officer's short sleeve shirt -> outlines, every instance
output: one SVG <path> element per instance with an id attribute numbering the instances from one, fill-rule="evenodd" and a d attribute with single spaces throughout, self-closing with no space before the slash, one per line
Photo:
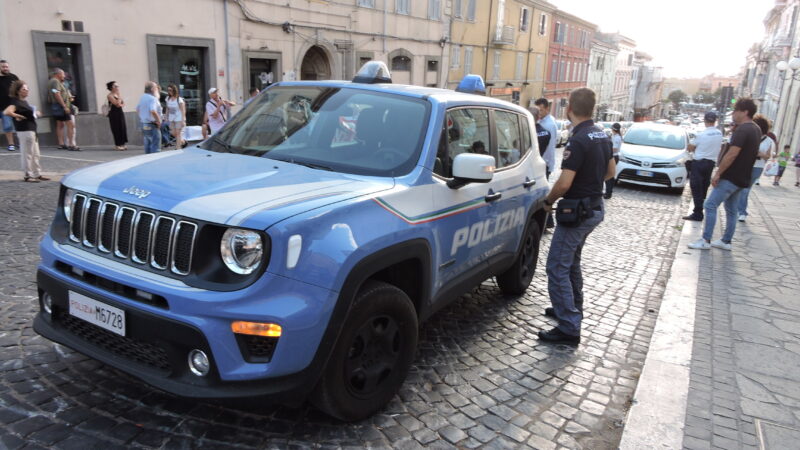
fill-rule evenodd
<path id="1" fill-rule="evenodd" d="M 610 139 L 603 130 L 595 126 L 592 120 L 588 120 L 579 124 L 574 128 L 566 146 L 563 155 L 561 168 L 575 171 L 576 175 L 570 188 L 564 196 L 566 198 L 598 197 L 602 195 L 604 182 L 609 161 L 613 158 L 612 144 Z"/>

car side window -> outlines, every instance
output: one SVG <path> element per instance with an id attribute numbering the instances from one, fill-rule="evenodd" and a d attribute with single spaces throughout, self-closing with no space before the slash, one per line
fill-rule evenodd
<path id="1" fill-rule="evenodd" d="M 520 115 L 519 119 L 521 127 L 522 139 L 522 150 L 521 158 L 525 156 L 531 149 L 532 144 L 531 137 L 531 132 L 528 120 L 526 116 Z"/>
<path id="2" fill-rule="evenodd" d="M 467 152 L 471 153 L 490 154 L 489 110 L 481 108 L 459 108 L 448 111 L 445 121 L 445 135 L 440 144 L 433 172 L 448 179 L 452 177 L 452 161 L 459 154 Z"/>
<path id="3" fill-rule="evenodd" d="M 504 167 L 515 164 L 520 160 L 523 154 L 523 145 L 520 130 L 518 115 L 510 112 L 495 110 L 495 122 L 497 141 L 497 147 L 499 160 L 497 165 L 498 169 Z"/>

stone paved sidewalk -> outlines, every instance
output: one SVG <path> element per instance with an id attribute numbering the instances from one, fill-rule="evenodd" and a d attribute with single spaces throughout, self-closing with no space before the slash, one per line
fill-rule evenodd
<path id="1" fill-rule="evenodd" d="M 684 444 L 687 449 L 721 448 L 728 449 L 764 447 L 778 449 L 798 448 L 800 437 L 800 188 L 792 186 L 791 167 L 782 186 L 776 187 L 763 183 L 752 190 L 750 202 L 755 208 L 745 223 L 738 223 L 733 252 L 713 251 L 701 256 L 694 348 Z"/>
<path id="2" fill-rule="evenodd" d="M 682 260 L 689 266 L 682 271 L 674 265 L 643 372 L 634 398 L 650 404 L 634 406 L 627 420 L 621 447 L 625 449 L 651 448 L 657 444 L 662 448 L 711 449 L 781 449 L 800 448 L 800 300 L 800 188 L 794 187 L 794 169 L 790 168 L 781 187 L 775 187 L 767 182 L 753 188 L 750 197 L 751 214 L 744 223 L 737 223 L 732 252 L 716 249 L 704 251 L 686 249 L 686 243 L 698 239 L 702 229 L 699 223 L 687 223 L 679 244 L 675 263 Z M 662 326 L 682 313 L 669 313 L 669 298 L 679 298 L 689 292 L 690 313 L 683 318 L 691 331 L 681 333 L 680 326 L 674 326 L 670 342 L 672 355 L 686 353 L 685 361 L 677 357 L 673 365 L 665 370 L 661 360 L 651 361 Z M 676 399 L 670 406 L 681 408 L 677 425 L 657 416 L 676 413 L 663 405 Z M 682 387 L 682 391 L 667 392 L 658 386 Z"/>

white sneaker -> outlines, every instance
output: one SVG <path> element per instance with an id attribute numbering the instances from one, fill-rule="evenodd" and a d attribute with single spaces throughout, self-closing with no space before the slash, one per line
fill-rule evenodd
<path id="1" fill-rule="evenodd" d="M 710 245 L 712 247 L 718 248 L 730 251 L 732 247 L 730 243 L 726 243 L 721 240 L 722 239 L 718 239 L 716 240 L 711 242 Z"/>
<path id="2" fill-rule="evenodd" d="M 696 249 L 707 250 L 711 248 L 711 244 L 708 243 L 705 239 L 701 238 L 697 240 L 688 244 L 688 247 L 692 249 Z"/>
<path id="3" fill-rule="evenodd" d="M 740 214 L 738 217 L 738 221 L 741 222 L 745 222 L 747 216 L 743 214 Z"/>

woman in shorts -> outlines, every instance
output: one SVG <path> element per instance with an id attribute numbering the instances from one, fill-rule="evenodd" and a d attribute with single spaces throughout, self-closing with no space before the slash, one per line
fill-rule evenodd
<path id="1" fill-rule="evenodd" d="M 166 101 L 167 119 L 169 122 L 170 132 L 175 139 L 175 148 L 183 148 L 187 145 L 185 140 L 183 140 L 182 133 L 186 125 L 186 110 L 184 98 L 180 97 L 178 88 L 174 83 L 168 84 Z"/>

